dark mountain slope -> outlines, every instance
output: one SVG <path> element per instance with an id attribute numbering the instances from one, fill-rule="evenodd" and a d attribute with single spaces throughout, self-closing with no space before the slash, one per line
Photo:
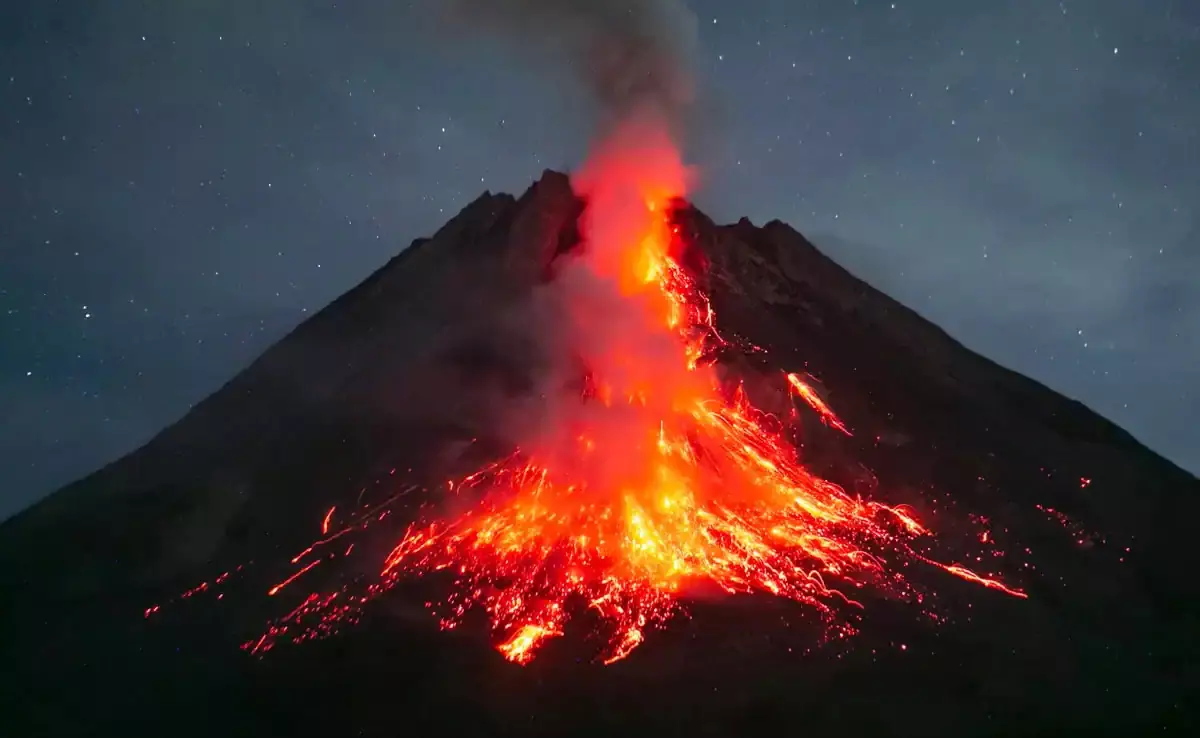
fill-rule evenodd
<path id="1" fill-rule="evenodd" d="M 502 450 L 489 397 L 527 390 L 525 364 L 537 357 L 510 311 L 549 273 L 554 255 L 573 246 L 579 209 L 565 176 L 548 171 L 522 198 L 484 194 L 430 239 L 419 241 L 303 325 L 144 448 L 63 490 L 0 527 L 0 595 L 5 673 L 0 700 L 13 735 L 141 734 L 446 735 L 772 734 L 887 735 L 1135 735 L 1193 724 L 1198 693 L 1200 600 L 1194 578 L 1200 559 L 1191 537 L 1200 512 L 1200 483 L 1088 409 L 969 351 L 927 321 L 841 269 L 785 224 L 718 226 L 692 208 L 678 213 L 723 328 L 766 349 L 721 359 L 767 407 L 775 390 L 759 380 L 782 369 L 810 371 L 855 435 L 850 439 L 811 422 L 804 428 L 804 460 L 848 487 L 915 506 L 959 560 L 980 553 L 970 514 L 983 515 L 1005 560 L 997 568 L 1031 595 L 1019 601 L 935 572 L 930 581 L 960 616 L 938 629 L 924 625 L 910 607 L 872 601 L 854 644 L 800 655 L 811 636 L 797 607 L 759 597 L 698 602 L 693 614 L 611 669 L 578 663 L 569 643 L 554 646 L 525 670 L 503 663 L 479 633 L 440 634 L 421 606 L 436 583 L 418 582 L 397 590 L 341 636 L 251 660 L 235 647 L 279 610 L 262 595 L 290 556 L 310 542 L 323 511 L 373 489 L 437 482 Z M 254 564 L 228 582 L 222 600 L 195 598 L 146 621 L 141 610 L 248 561 Z"/>

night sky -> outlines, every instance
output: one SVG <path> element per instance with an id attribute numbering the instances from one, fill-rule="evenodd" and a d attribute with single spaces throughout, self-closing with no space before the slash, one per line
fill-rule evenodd
<path id="1" fill-rule="evenodd" d="M 0 7 L 0 518 L 138 446 L 236 373 L 287 331 L 376 269 L 416 237 L 429 234 L 485 189 L 520 193 L 545 168 L 569 169 L 584 155 L 589 124 L 579 92 L 493 47 L 446 31 L 425 2 L 278 0 L 43 0 Z M 696 74 L 705 95 L 705 134 L 690 154 L 706 168 L 696 202 L 718 221 L 783 219 L 798 228 L 843 265 L 936 322 L 968 346 L 1089 405 L 1187 469 L 1200 470 L 1200 85 L 1200 5 L 1193 0 L 1012 0 L 984 3 L 959 0 L 692 0 L 701 32 Z"/>

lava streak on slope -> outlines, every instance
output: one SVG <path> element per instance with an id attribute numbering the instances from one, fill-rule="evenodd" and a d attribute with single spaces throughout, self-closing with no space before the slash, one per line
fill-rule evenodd
<path id="1" fill-rule="evenodd" d="M 957 576 L 1022 597 L 1022 593 L 956 565 L 935 563 L 912 549 L 911 541 L 929 533 L 910 510 L 856 498 L 801 466 L 785 434 L 786 421 L 756 410 L 740 387 L 721 383 L 710 356 L 727 341 L 716 330 L 711 302 L 679 260 L 684 246 L 670 216 L 671 202 L 684 195 L 688 175 L 670 138 L 654 126 L 627 125 L 596 153 L 574 183 L 588 203 L 580 225 L 584 244 L 556 276 L 570 354 L 582 359 L 588 377 L 567 401 L 556 403 L 541 431 L 512 456 L 448 487 L 459 496 L 469 491 L 479 500 L 463 514 L 413 524 L 391 551 L 367 597 L 385 591 L 403 577 L 441 572 L 454 579 L 446 599 L 432 606 L 444 628 L 455 628 L 471 610 L 486 611 L 500 652 L 511 661 L 527 664 L 546 640 L 564 634 L 571 617 L 590 607 L 603 625 L 601 660 L 609 664 L 626 656 L 677 613 L 690 585 L 707 582 L 729 593 L 764 593 L 811 605 L 839 635 L 853 632 L 848 622 L 836 616 L 835 604 L 859 606 L 853 592 L 867 585 L 904 597 L 917 595 L 899 571 L 908 561 L 929 563 Z M 313 595 L 248 648 L 262 652 L 284 633 L 305 639 L 350 610 L 349 596 Z M 802 376 L 785 373 L 779 383 L 839 432 L 851 433 Z"/>

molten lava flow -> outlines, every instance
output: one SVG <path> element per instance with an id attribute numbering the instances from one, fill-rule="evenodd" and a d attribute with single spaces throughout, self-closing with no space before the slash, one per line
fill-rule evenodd
<path id="1" fill-rule="evenodd" d="M 832 597 L 857 605 L 831 583 L 895 587 L 899 576 L 886 570 L 882 554 L 908 551 L 904 541 L 926 532 L 908 511 L 857 499 L 800 467 L 777 422 L 753 408 L 740 388 L 725 392 L 706 356 L 722 338 L 715 332 L 711 304 L 678 260 L 681 243 L 668 215 L 670 200 L 683 195 L 684 171 L 669 141 L 651 136 L 652 144 L 624 141 L 601 153 L 579 180 L 587 200 L 583 255 L 563 274 L 572 331 L 590 374 L 575 408 L 554 419 L 553 434 L 570 436 L 570 444 L 537 445 L 457 487 L 483 490 L 482 504 L 458 518 L 410 529 L 386 559 L 384 579 L 448 569 L 458 578 L 442 616 L 443 627 L 454 627 L 472 608 L 486 611 L 500 640 L 498 650 L 513 662 L 526 663 L 547 639 L 562 634 L 576 602 L 595 610 L 609 629 L 603 659 L 607 664 L 626 656 L 677 610 L 680 595 L 691 582 L 708 581 L 731 593 L 763 592 L 809 604 L 827 615 Z M 830 426 L 850 432 L 811 387 L 794 374 L 786 374 L 785 384 Z M 993 582 L 955 565 L 944 570 L 984 584 Z"/>
<path id="2" fill-rule="evenodd" d="M 386 559 L 376 594 L 405 576 L 443 572 L 455 578 L 449 594 L 437 607 L 444 628 L 456 627 L 470 610 L 486 611 L 504 657 L 525 664 L 547 640 L 563 634 L 573 614 L 590 607 L 604 624 L 604 663 L 624 658 L 677 612 L 681 596 L 691 584 L 709 582 L 729 593 L 768 593 L 812 606 L 832 623 L 835 603 L 859 605 L 845 593 L 868 583 L 893 592 L 907 587 L 894 565 L 902 559 L 928 561 L 957 576 L 1019 596 L 1025 595 L 956 565 L 939 565 L 911 551 L 908 541 L 927 532 L 910 511 L 856 498 L 801 467 L 779 421 L 753 408 L 740 386 L 724 388 L 709 357 L 724 340 L 715 330 L 712 305 L 679 260 L 683 245 L 670 219 L 670 202 L 683 194 L 687 175 L 668 137 L 632 128 L 618 134 L 576 181 L 588 203 L 582 224 L 583 251 L 558 274 L 571 345 L 589 372 L 578 395 L 548 418 L 548 432 L 524 445 L 520 452 L 451 486 L 456 494 L 478 493 L 479 503 L 460 516 L 411 526 Z M 809 384 L 793 373 L 780 378 L 781 387 L 803 400 L 827 424 L 849 435 L 848 429 Z M 313 615 L 326 624 L 332 615 L 317 611 L 337 599 L 312 596 L 291 615 L 295 622 Z M 273 589 L 272 594 L 315 565 L 311 563 Z M 272 637 L 287 631 L 287 624 L 272 626 Z M 321 527 L 328 532 L 331 508 Z"/>

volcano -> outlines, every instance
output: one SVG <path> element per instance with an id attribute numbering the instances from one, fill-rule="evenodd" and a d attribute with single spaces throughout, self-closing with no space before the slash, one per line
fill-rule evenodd
<path id="1" fill-rule="evenodd" d="M 559 325 L 562 305 L 536 297 L 565 279 L 589 207 L 564 174 L 547 171 L 522 197 L 485 193 L 430 238 L 417 240 L 379 271 L 303 324 L 145 447 L 51 496 L 0 528 L 0 599 L 4 604 L 4 714 L 15 735 L 402 735 L 905 735 L 1130 735 L 1195 726 L 1200 680 L 1200 599 L 1192 577 L 1200 561 L 1190 536 L 1200 513 L 1200 483 L 1091 410 L 968 350 L 928 321 L 852 276 L 784 223 L 717 225 L 684 200 L 662 210 L 662 257 L 638 268 L 671 288 L 655 306 L 680 331 L 683 361 L 710 373 L 725 395 L 691 407 L 680 430 L 657 422 L 659 488 L 687 489 L 685 518 L 648 508 L 683 498 L 623 492 L 619 526 L 576 517 L 595 502 L 572 477 L 515 452 L 512 439 L 546 402 L 546 332 Z M 617 361 L 637 418 L 650 403 L 637 388 L 667 376 Z M 605 407 L 613 392 L 584 357 L 575 393 Z M 767 517 L 760 497 L 768 486 L 803 509 Z M 633 463 L 614 484 L 626 491 L 644 468 Z M 549 437 L 594 443 L 557 423 Z M 725 502 L 732 489 L 753 489 L 753 499 Z M 508 495 L 496 502 L 484 492 L 507 485 Z"/>

